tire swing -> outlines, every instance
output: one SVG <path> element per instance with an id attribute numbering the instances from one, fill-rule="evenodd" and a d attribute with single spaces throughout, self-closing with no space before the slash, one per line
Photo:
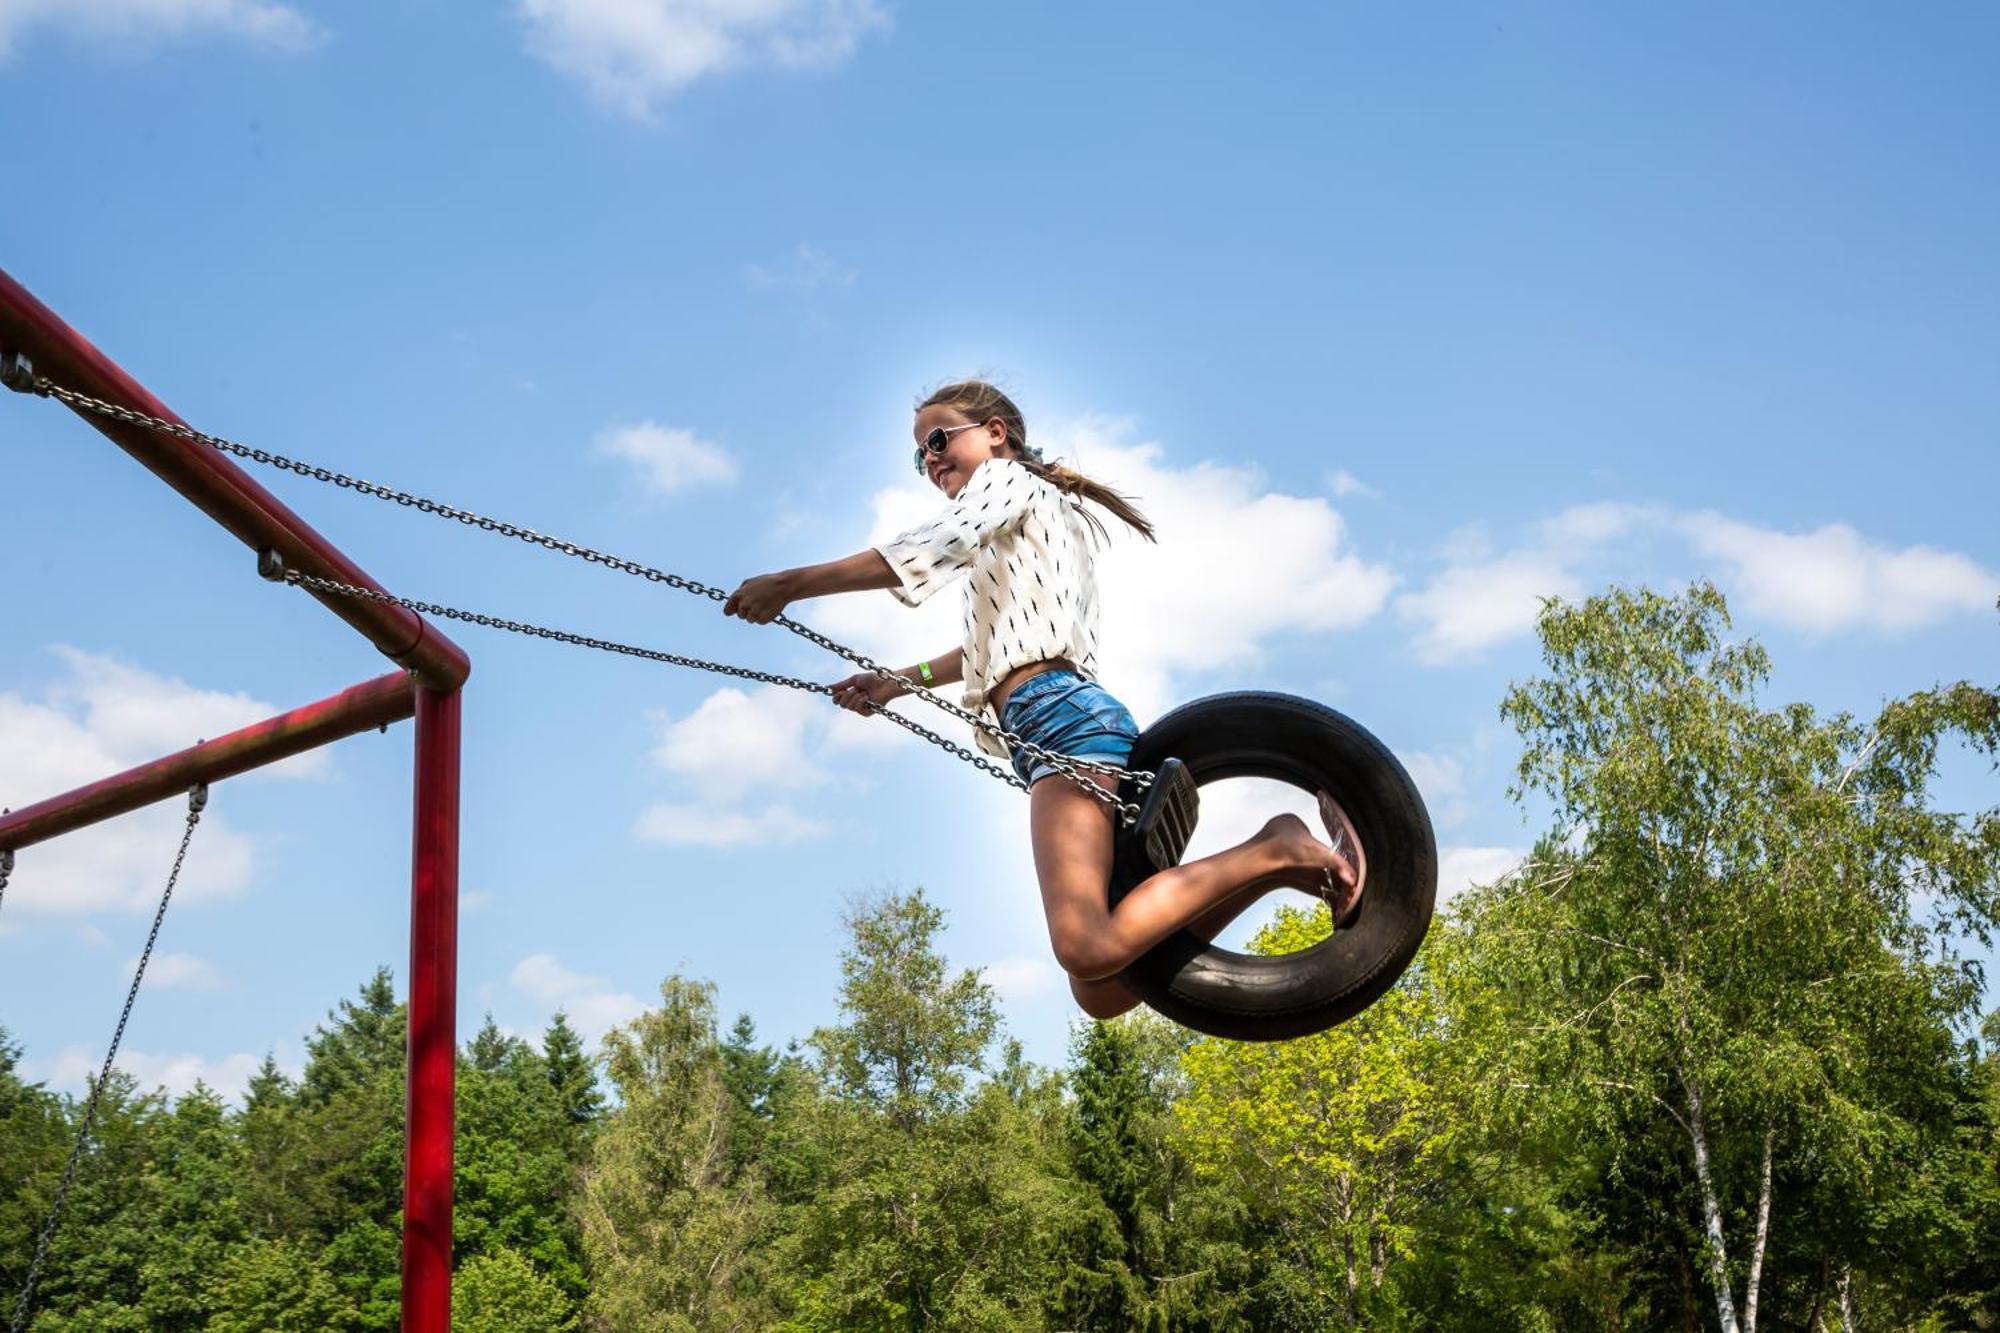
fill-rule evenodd
<path id="1" fill-rule="evenodd" d="M 1208 1035 L 1246 1041 L 1282 1040 L 1322 1031 L 1357 1014 L 1393 986 L 1415 955 L 1433 917 L 1437 864 L 1433 827 L 1416 787 L 1392 753 L 1364 728 L 1335 710 L 1302 698 L 1269 692 L 1239 692 L 1198 699 L 1163 716 L 1140 735 L 1127 764 L 1131 770 L 1158 770 L 1158 780 L 1143 794 L 1128 780 L 1120 798 L 1146 803 L 1138 823 L 1117 835 L 1110 900 L 1113 905 L 1157 870 L 1178 863 L 1194 830 L 1201 783 L 1254 776 L 1328 792 L 1345 809 L 1366 852 L 1367 876 L 1359 908 L 1351 924 L 1307 949 L 1276 956 L 1243 955 L 1178 931 L 1120 973 L 1120 979 L 1162 1016 Z"/>

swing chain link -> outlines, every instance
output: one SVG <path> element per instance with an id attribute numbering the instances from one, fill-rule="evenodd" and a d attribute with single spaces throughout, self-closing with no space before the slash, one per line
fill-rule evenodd
<path id="1" fill-rule="evenodd" d="M 4 896 L 15 862 L 15 852 L 11 849 L 0 849 L 0 903 L 4 903 Z"/>
<path id="2" fill-rule="evenodd" d="M 73 409 L 168 434 L 268 466 L 428 513 L 720 602 L 730 595 L 720 588 L 543 533 L 196 430 L 182 422 L 157 417 L 68 388 L 36 373 L 29 387 L 34 394 L 57 399 Z M 971 712 L 865 656 L 782 614 L 772 622 L 935 706 L 1019 752 L 1048 765 L 1103 803 L 1127 826 L 1136 821 L 1141 807 L 1122 801 L 1084 774 L 1101 775 L 1132 782 L 1140 792 L 1152 786 L 1154 773 L 1049 751 Z M 590 647 L 830 694 L 830 688 L 749 670 L 621 646 L 536 627 L 404 600 L 372 590 L 286 571 L 287 581 L 329 592 L 387 602 L 472 623 Z M 875 711 L 1023 791 L 1028 787 L 1017 776 L 899 715 L 877 707 Z"/>
<path id="3" fill-rule="evenodd" d="M 92 1083 L 77 1136 L 38 1240 L 27 1276 L 10 1321 L 10 1333 L 21 1333 L 31 1304 L 33 1293 L 72 1185 L 82 1153 L 89 1140 L 99 1106 L 169 904 L 207 799 L 207 786 L 203 782 L 190 789 L 188 811 L 181 840 L 128 991 L 110 1046 L 96 1080 Z M 0 865 L 11 866 L 11 853 L 6 854 Z"/>

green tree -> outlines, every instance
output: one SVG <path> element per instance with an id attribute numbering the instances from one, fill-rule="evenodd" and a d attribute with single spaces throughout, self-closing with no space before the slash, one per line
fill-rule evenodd
<path id="1" fill-rule="evenodd" d="M 788 1280 L 789 1329 L 1039 1328 L 1043 1304 L 1056 1276 L 1056 1241 L 1078 1194 L 1060 1171 L 1062 1140 L 997 1081 L 973 1086 L 999 1028 L 993 995 L 974 971 L 951 973 L 935 944 L 944 917 L 919 891 L 859 904 L 849 914 L 850 947 L 842 954 L 841 1009 L 846 1022 L 814 1033 L 818 1087 L 802 1080 L 782 1094 L 771 1134 L 772 1154 L 785 1163 L 787 1217 L 777 1268 Z"/>
<path id="2" fill-rule="evenodd" d="M 293 1104 L 285 1109 L 285 1143 L 294 1156 L 289 1168 L 302 1200 L 292 1219 L 298 1238 L 315 1249 L 325 1270 L 335 1277 L 362 1330 L 394 1330 L 399 1319 L 406 1011 L 395 999 L 388 968 L 378 968 L 353 1000 L 342 1001 L 307 1042 L 308 1058 Z"/>
<path id="3" fill-rule="evenodd" d="M 479 1255 L 502 1250 L 534 1264 L 569 1302 L 581 1300 L 587 1289 L 580 1236 L 570 1214 L 560 1205 L 580 1164 L 574 1160 L 576 1130 L 540 1053 L 521 1039 L 505 1037 L 489 1020 L 470 1046 L 458 1071 L 454 1233 L 456 1251 L 462 1264 Z"/>
<path id="4" fill-rule="evenodd" d="M 481 1027 L 464 1052 L 465 1061 L 473 1069 L 482 1073 L 494 1073 L 503 1068 L 510 1060 L 526 1048 L 524 1043 L 501 1032 L 489 1011 L 485 1016 Z"/>
<path id="5" fill-rule="evenodd" d="M 569 1024 L 565 1012 L 557 1010 L 545 1032 L 543 1046 L 543 1057 L 548 1078 L 566 1118 L 580 1132 L 588 1130 L 603 1113 L 603 1099 L 597 1083 L 595 1065 L 585 1052 L 581 1038 Z"/>
<path id="6" fill-rule="evenodd" d="M 584 1249 L 591 1273 L 590 1311 L 604 1329 L 685 1331 L 758 1328 L 769 1325 L 764 1281 L 755 1259 L 768 1212 L 755 1179 L 731 1182 L 727 1159 L 730 1102 L 716 1035 L 712 986 L 671 976 L 661 986 L 662 1004 L 605 1037 L 607 1069 L 620 1101 L 593 1141 L 579 1204 Z"/>
<path id="7" fill-rule="evenodd" d="M 908 895 L 890 895 L 855 906 L 845 920 L 853 942 L 842 956 L 841 1008 L 849 1022 L 817 1031 L 812 1038 L 823 1068 L 843 1097 L 876 1107 L 906 1130 L 959 1107 L 973 1075 L 979 1072 L 1000 1025 L 992 992 L 975 970 L 951 975 L 934 942 L 943 925 L 943 913 L 918 890 Z"/>
<path id="8" fill-rule="evenodd" d="M 451 1319 L 452 1333 L 568 1333 L 576 1327 L 576 1314 L 564 1292 L 525 1257 L 505 1247 L 492 1250 L 460 1266 L 454 1278 Z"/>
<path id="9" fill-rule="evenodd" d="M 1448 1148 L 1456 1103 L 1450 1072 L 1452 1051 L 1434 987 L 1420 959 L 1400 984 L 1355 1018 L 1329 1030 L 1287 1042 L 1241 1043 L 1203 1038 L 1186 1051 L 1187 1092 L 1176 1105 L 1186 1148 L 1205 1172 L 1223 1175 L 1242 1198 L 1277 1224 L 1271 1257 L 1294 1271 L 1285 1305 L 1305 1317 L 1351 1324 L 1386 1320 L 1399 1306 L 1397 1271 L 1427 1240 L 1416 1221 L 1434 1160 Z M 1251 944 L 1257 952 L 1289 952 L 1315 944 L 1330 932 L 1328 913 L 1322 906 L 1306 913 L 1284 908 Z"/>
<path id="10" fill-rule="evenodd" d="M 59 1179 L 68 1147 L 66 1123 L 61 1100 L 38 1084 L 26 1084 L 16 1072 L 21 1049 L 0 1027 L 0 1312 L 11 1317 L 15 1295 L 22 1289 L 39 1232 Z"/>
<path id="11" fill-rule="evenodd" d="M 1512 996 L 1516 1018 L 1510 1065 L 1538 1104 L 1563 1108 L 1578 1133 L 1617 1134 L 1606 1182 L 1649 1177 L 1652 1198 L 1686 1198 L 1679 1221 L 1724 1333 L 1751 1333 L 1769 1282 L 1821 1287 L 1853 1271 L 1916 1292 L 1932 1285 L 1940 1251 L 1964 1243 L 1934 1169 L 1968 1098 L 1969 1068 L 1953 1033 L 1978 995 L 1976 973 L 1949 950 L 1957 930 L 1991 928 L 2000 884 L 2000 811 L 1962 817 L 1933 809 L 1927 793 L 1941 743 L 1960 737 L 1991 757 L 2000 741 L 2000 699 L 1966 683 L 1891 701 L 1873 721 L 1758 703 L 1770 662 L 1760 646 L 1729 641 L 1725 603 L 1704 584 L 1679 599 L 1616 589 L 1577 608 L 1551 602 L 1540 619 L 1545 673 L 1511 691 L 1502 710 L 1525 738 L 1517 794 L 1547 799 L 1556 822 L 1527 871 L 1467 906 L 1489 992 Z M 1673 1160 L 1646 1161 L 1648 1147 L 1677 1143 Z M 1777 1260 L 1810 1273 L 1773 1274 Z"/>
<path id="12" fill-rule="evenodd" d="M 359 1316 L 343 1294 L 340 1285 L 312 1253 L 297 1244 L 282 1240 L 256 1240 L 236 1247 L 227 1254 L 208 1285 L 209 1304 L 216 1312 L 209 1321 L 207 1333 L 346 1333 L 361 1326 Z"/>
<path id="13" fill-rule="evenodd" d="M 1069 1081 L 1073 1099 L 1057 1126 L 1083 1197 L 1058 1248 L 1061 1271 L 1047 1307 L 1052 1326 L 1082 1330 L 1250 1329 L 1260 1326 L 1260 1245 L 1269 1230 L 1237 1203 L 1229 1184 L 1199 1179 L 1173 1115 L 1189 1085 L 1182 1061 L 1194 1038 L 1188 1031 L 1141 1010 L 1114 1021 L 1079 1024 L 1073 1036 Z"/>
<path id="14" fill-rule="evenodd" d="M 139 1309 L 147 1328 L 161 1331 L 206 1329 L 213 1308 L 205 1285 L 228 1251 L 246 1237 L 237 1188 L 244 1172 L 241 1142 L 219 1096 L 199 1083 L 154 1125 L 154 1140 L 139 1213 L 132 1220 L 147 1236 L 147 1254 L 141 1266 Z"/>
<path id="15" fill-rule="evenodd" d="M 773 1048 L 755 1045 L 755 1028 L 748 1014 L 739 1014 L 728 1039 L 722 1044 L 723 1077 L 730 1099 L 728 1162 L 732 1178 L 739 1176 L 760 1158 L 774 1110 L 774 1100 L 784 1077 L 782 1060 Z"/>
<path id="16" fill-rule="evenodd" d="M 139 1092 L 132 1077 L 115 1069 L 104 1082 L 91 1138 L 79 1163 L 60 1223 L 52 1241 L 31 1308 L 36 1330 L 140 1330 L 148 1327 L 143 1308 L 145 1266 L 155 1247 L 148 1226 L 151 1199 L 148 1180 L 159 1146 L 161 1121 L 169 1114 L 163 1095 Z M 65 1158 L 81 1124 L 86 1098 L 67 1103 L 63 1150 Z"/>
<path id="17" fill-rule="evenodd" d="M 389 968 L 381 966 L 359 990 L 358 1001 L 344 999 L 329 1015 L 332 1025 L 318 1027 L 308 1042 L 308 1063 L 300 1090 L 301 1100 L 308 1105 L 323 1105 L 344 1092 L 374 1088 L 401 1075 L 405 1064 L 406 1012 L 396 1001 Z"/>

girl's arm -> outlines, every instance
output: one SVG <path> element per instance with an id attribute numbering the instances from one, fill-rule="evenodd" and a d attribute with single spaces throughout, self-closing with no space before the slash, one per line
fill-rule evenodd
<path id="1" fill-rule="evenodd" d="M 931 688 L 957 683 L 963 679 L 963 650 L 961 646 L 930 659 L 932 678 L 926 683 L 917 665 L 897 670 L 894 674 L 909 684 L 900 687 L 869 671 L 857 673 L 831 686 L 835 704 L 856 712 L 866 714 L 907 692 L 917 684 Z"/>
<path id="2" fill-rule="evenodd" d="M 836 593 L 899 587 L 900 581 L 880 552 L 871 548 L 838 560 L 754 577 L 743 582 L 725 602 L 723 612 L 761 625 L 775 620 L 791 602 Z"/>
<path id="3" fill-rule="evenodd" d="M 927 687 L 960 683 L 963 679 L 963 649 L 961 645 L 928 660 L 932 671 L 932 680 L 924 681 L 918 667 L 914 665 L 897 673 L 914 683 L 922 684 Z"/>

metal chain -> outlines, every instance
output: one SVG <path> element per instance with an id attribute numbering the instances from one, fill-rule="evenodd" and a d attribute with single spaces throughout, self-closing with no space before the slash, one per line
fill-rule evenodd
<path id="1" fill-rule="evenodd" d="M 0 849 L 0 903 L 4 903 L 4 895 L 14 866 L 15 854 L 11 849 Z"/>
<path id="2" fill-rule="evenodd" d="M 37 373 L 29 384 L 32 392 L 59 400 L 74 409 L 170 434 L 235 456 L 491 532 L 716 601 L 725 601 L 729 595 L 720 588 L 513 524 L 209 434 L 175 421 L 157 417 L 67 388 Z M 1155 774 L 1146 770 L 1130 770 L 1104 762 L 1055 754 L 1011 733 L 803 624 L 781 614 L 772 622 L 921 698 L 1012 748 L 1053 767 L 1089 791 L 1103 792 L 1097 783 L 1081 781 L 1078 774 L 1088 772 L 1132 781 L 1140 791 L 1150 787 Z"/>
<path id="3" fill-rule="evenodd" d="M 390 593 L 289 570 L 283 575 L 286 583 L 316 591 L 399 606 L 423 614 L 585 648 L 747 679 L 830 697 L 833 687 L 792 677 L 640 647 L 403 597 Z M 1024 793 L 1029 784 L 987 758 L 886 707 L 876 707 L 874 714 L 885 718 Z M 1049 761 L 1073 781 L 1095 795 L 1127 825 L 1138 817 L 1140 805 L 1118 801 L 1115 794 L 1084 778 L 1064 755 L 1049 755 Z"/>
<path id="4" fill-rule="evenodd" d="M 38 1241 L 23 1288 L 12 1315 L 9 1333 L 20 1333 L 24 1326 L 41 1267 L 47 1255 L 83 1151 L 89 1139 L 97 1111 L 164 917 L 207 798 L 207 784 L 198 784 L 189 792 L 189 808 L 181 841 L 126 997 L 111 1043 L 99 1074 L 90 1091 L 78 1135 Z"/>

